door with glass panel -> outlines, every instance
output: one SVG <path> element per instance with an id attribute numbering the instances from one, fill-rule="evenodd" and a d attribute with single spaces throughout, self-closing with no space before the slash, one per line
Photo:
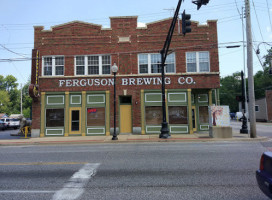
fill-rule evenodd
<path id="1" fill-rule="evenodd" d="M 192 106 L 192 120 L 193 130 L 194 132 L 197 131 L 197 127 L 196 116 L 196 110 L 195 106 Z"/>
<path id="2" fill-rule="evenodd" d="M 81 108 L 70 108 L 70 116 L 69 129 L 69 133 L 70 135 L 75 134 L 81 134 Z"/>

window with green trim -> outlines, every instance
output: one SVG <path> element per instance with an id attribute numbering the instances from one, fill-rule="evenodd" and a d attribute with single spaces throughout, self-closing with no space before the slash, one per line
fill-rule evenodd
<path id="1" fill-rule="evenodd" d="M 209 123 L 209 119 L 208 106 L 199 106 L 199 123 L 201 124 L 205 123 Z"/>
<path id="2" fill-rule="evenodd" d="M 46 127 L 64 127 L 64 109 L 46 109 Z"/>
<path id="3" fill-rule="evenodd" d="M 105 126 L 105 108 L 103 107 L 99 107 L 101 108 L 87 108 L 87 126 Z"/>
<path id="4" fill-rule="evenodd" d="M 145 107 L 146 124 L 149 125 L 157 125 L 162 123 L 163 116 L 162 111 L 162 107 L 160 106 L 149 106 Z"/>
<path id="5" fill-rule="evenodd" d="M 188 124 L 187 107 L 188 106 L 170 106 L 168 107 L 169 119 L 169 124 Z"/>

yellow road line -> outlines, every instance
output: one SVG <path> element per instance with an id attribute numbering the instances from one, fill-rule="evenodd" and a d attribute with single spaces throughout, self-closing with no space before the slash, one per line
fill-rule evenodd
<path id="1" fill-rule="evenodd" d="M 6 166 L 10 165 L 17 166 L 23 166 L 38 165 L 75 165 L 86 164 L 89 162 L 31 162 L 29 163 L 0 163 L 0 166 Z"/>

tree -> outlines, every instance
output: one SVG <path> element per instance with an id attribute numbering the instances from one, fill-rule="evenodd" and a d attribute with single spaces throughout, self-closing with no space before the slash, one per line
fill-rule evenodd
<path id="1" fill-rule="evenodd" d="M 271 64 L 272 54 L 272 48 L 268 50 L 268 54 L 265 56 L 264 55 L 265 61 L 263 65 L 264 71 L 259 71 L 255 74 L 254 79 L 254 80 L 255 98 L 258 99 L 265 97 L 265 90 L 272 89 L 272 77 L 269 73 L 269 69 Z"/>
<path id="2" fill-rule="evenodd" d="M 5 90 L 5 80 L 4 76 L 0 75 L 0 90 Z"/>
<path id="3" fill-rule="evenodd" d="M 13 75 L 9 75 L 5 77 L 1 75 L 0 76 L 0 93 L 1 91 L 0 98 L 0 112 L 7 113 L 8 115 L 21 113 L 21 90 L 17 88 L 19 84 L 18 85 L 17 80 Z M 32 102 L 32 100 L 28 94 L 28 86 L 30 82 L 30 78 L 28 82 L 28 83 L 25 84 L 22 90 L 23 90 L 23 114 L 25 114 L 25 117 L 29 118 L 30 117 L 30 113 Z"/>
<path id="4" fill-rule="evenodd" d="M 26 118 L 30 118 L 31 116 L 32 99 L 29 95 L 28 92 L 28 88 L 30 83 L 30 79 L 24 86 L 22 90 L 23 92 L 22 91 L 23 97 L 23 114 L 25 117 Z"/>
<path id="5" fill-rule="evenodd" d="M 19 110 L 18 109 L 20 105 L 18 100 L 19 96 L 19 92 L 17 89 L 18 83 L 16 83 L 17 79 L 12 75 L 9 75 L 5 77 L 1 75 L 0 76 L 0 90 L 4 99 L 8 99 L 9 100 L 7 104 L 5 101 L 4 105 L 5 107 L 3 111 L 8 114 L 18 113 Z M 3 102 L 2 103 L 3 105 Z"/>
<path id="6" fill-rule="evenodd" d="M 240 72 L 236 72 L 231 76 L 227 76 L 223 78 L 220 79 L 220 104 L 223 105 L 229 105 L 230 109 L 230 112 L 237 112 L 239 109 L 238 103 L 236 100 L 236 96 L 238 96 L 242 95 L 241 82 L 241 74 Z"/>
<path id="7" fill-rule="evenodd" d="M 8 92 L 17 88 L 18 87 L 18 83 L 16 83 L 17 79 L 13 76 L 12 75 L 8 75 L 4 80 L 4 85 L 6 89 Z"/>
<path id="8" fill-rule="evenodd" d="M 9 95 L 7 91 L 1 90 L 0 91 L 0 113 L 5 113 L 10 114 L 9 110 L 10 102 Z"/>
<path id="9" fill-rule="evenodd" d="M 20 89 L 19 91 L 16 87 L 15 89 L 13 89 L 8 92 L 10 97 L 10 101 L 11 103 L 9 109 L 10 109 L 10 113 L 15 114 L 19 114 L 20 112 Z"/>

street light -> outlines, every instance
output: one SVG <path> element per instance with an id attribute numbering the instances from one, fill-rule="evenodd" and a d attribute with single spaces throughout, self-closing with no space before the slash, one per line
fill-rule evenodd
<path id="1" fill-rule="evenodd" d="M 118 138 L 116 132 L 116 74 L 118 70 L 118 67 L 115 62 L 114 64 L 111 68 L 112 71 L 114 75 L 114 130 L 112 140 L 118 140 Z"/>
<path id="2" fill-rule="evenodd" d="M 243 133 L 248 134 L 247 119 L 246 115 L 244 114 L 247 112 L 248 112 L 246 108 L 246 104 L 245 91 L 244 74 L 242 70 L 241 72 L 242 88 L 241 87 L 242 91 L 242 105 L 243 113 L 242 124 L 242 128 L 240 129 L 240 133 Z"/>

